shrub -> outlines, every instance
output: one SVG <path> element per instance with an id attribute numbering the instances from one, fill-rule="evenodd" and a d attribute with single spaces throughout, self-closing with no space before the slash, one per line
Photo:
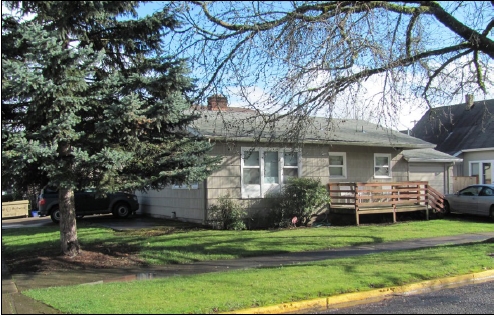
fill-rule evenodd
<path id="1" fill-rule="evenodd" d="M 268 208 L 266 219 L 266 224 L 267 222 L 268 227 L 276 227 L 283 228 L 288 227 L 289 222 L 285 221 L 288 216 L 287 211 L 283 202 L 283 196 L 281 192 L 271 192 L 266 195 L 265 199 L 268 204 L 267 208 Z"/>
<path id="2" fill-rule="evenodd" d="M 307 225 L 311 216 L 321 207 L 330 203 L 330 198 L 326 189 L 321 185 L 319 180 L 308 178 L 292 178 L 284 186 L 280 193 L 270 194 L 269 197 L 271 206 L 270 221 L 279 227 L 288 227 L 291 223 L 292 217 L 297 217 L 299 224 Z"/>
<path id="3" fill-rule="evenodd" d="M 246 229 L 246 224 L 245 226 L 244 220 L 246 213 L 241 206 L 232 199 L 231 199 L 230 195 L 226 195 L 219 198 L 218 203 L 211 206 L 208 210 L 208 222 L 211 223 L 214 228 L 218 228 L 224 230 L 241 230 Z"/>

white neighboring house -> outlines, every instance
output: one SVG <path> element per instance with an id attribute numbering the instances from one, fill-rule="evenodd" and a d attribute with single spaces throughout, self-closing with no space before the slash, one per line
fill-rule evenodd
<path id="1" fill-rule="evenodd" d="M 193 128 L 215 144 L 211 155 L 217 155 L 222 157 L 221 167 L 204 181 L 186 186 L 171 186 L 159 191 L 152 191 L 145 194 L 138 192 L 141 213 L 152 217 L 175 218 L 185 221 L 205 223 L 207 219 L 207 211 L 210 206 L 217 203 L 218 198 L 228 194 L 246 208 L 252 217 L 265 213 L 265 198 L 268 192 L 279 190 L 290 177 L 308 177 L 318 179 L 323 184 L 340 182 L 380 182 L 427 181 L 438 191 L 446 193 L 450 192 L 453 165 L 462 159 L 434 150 L 435 145 L 399 132 L 383 128 L 368 122 L 357 120 L 334 120 L 330 126 L 326 118 L 312 118 L 311 124 L 304 132 L 304 138 L 297 143 L 277 143 L 270 140 L 274 133 L 290 130 L 291 126 L 288 118 L 277 121 L 274 130 L 263 132 L 261 139 L 254 139 L 254 113 L 246 109 L 228 107 L 226 98 L 219 96 L 208 97 L 208 106 L 202 110 L 202 118 L 194 122 Z"/>

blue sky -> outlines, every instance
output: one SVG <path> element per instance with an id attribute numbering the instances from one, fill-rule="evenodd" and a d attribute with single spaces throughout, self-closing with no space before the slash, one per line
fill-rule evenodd
<path id="1" fill-rule="evenodd" d="M 426 107 L 419 103 L 424 101 L 418 100 L 414 104 L 410 104 L 406 107 L 400 110 L 398 124 L 392 127 L 396 129 L 405 129 L 413 127 L 415 121 L 419 120 L 426 111 Z M 353 109 L 344 108 L 336 110 L 336 116 L 342 118 L 351 118 L 357 113 L 362 113 L 363 116 L 366 111 L 373 111 L 373 109 L 363 108 L 363 103 L 358 102 Z M 156 11 L 161 9 L 164 5 L 164 1 L 154 1 L 140 6 L 137 11 L 140 16 L 151 14 Z M 367 100 L 369 95 L 373 95 L 373 87 L 379 87 L 381 79 L 380 78 L 376 78 L 367 81 L 365 84 L 368 91 L 368 95 L 362 95 L 361 100 Z M 255 96 L 262 93 L 262 87 L 252 87 L 252 95 Z M 241 106 L 244 104 L 232 98 L 229 102 L 231 106 Z M 460 103 L 464 102 L 464 95 L 459 95 L 452 104 Z M 494 98 L 494 94 L 491 93 L 485 97 L 486 99 Z M 475 99 L 484 99 L 483 95 Z M 191 75 L 194 76 L 194 71 Z"/>
<path id="2" fill-rule="evenodd" d="M 383 78 L 375 77 L 364 82 L 364 86 L 367 90 L 367 94 L 363 94 L 357 99 L 362 101 L 361 102 L 357 101 L 353 109 L 347 108 L 349 107 L 338 109 L 335 114 L 336 116 L 342 118 L 351 118 L 357 114 L 354 113 L 361 113 L 363 119 L 366 119 L 365 112 L 379 111 L 376 104 L 373 109 L 372 102 L 368 101 L 378 88 L 382 86 Z M 400 110 L 398 123 L 393 126 L 387 126 L 397 129 L 405 129 L 413 127 L 415 121 L 419 120 L 427 110 L 427 107 L 422 99 L 417 99 Z M 163 1 L 149 3 L 144 5 L 138 9 L 139 14 L 148 14 L 160 9 L 163 5 Z M 263 86 L 251 87 L 251 94 L 253 98 L 258 97 L 263 93 Z M 465 95 L 458 95 L 451 104 L 462 103 L 464 102 Z M 476 96 L 476 100 L 493 98 L 494 94 L 492 93 L 486 96 L 482 95 Z M 231 106 L 242 106 L 242 103 L 234 99 L 230 99 L 229 102 Z M 439 33 L 437 33 L 438 39 L 445 40 L 446 36 Z M 450 32 L 447 36 L 451 36 Z M 194 76 L 194 71 L 191 75 Z M 368 108 L 362 108 L 366 106 Z"/>

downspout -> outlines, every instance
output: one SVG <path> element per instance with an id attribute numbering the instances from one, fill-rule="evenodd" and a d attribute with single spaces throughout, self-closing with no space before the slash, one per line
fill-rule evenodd
<path id="1" fill-rule="evenodd" d="M 203 181 L 204 199 L 204 212 L 203 225 L 207 225 L 208 207 L 208 200 L 207 183 L 207 178 Z"/>
<path id="2" fill-rule="evenodd" d="M 454 175 L 455 162 L 453 162 L 446 167 L 447 169 L 446 171 L 447 177 L 446 181 L 447 185 L 447 189 L 445 193 L 446 194 L 450 194 L 452 190 L 451 189 L 451 175 L 450 171 L 452 171 Z"/>
<path id="3" fill-rule="evenodd" d="M 444 180 L 445 186 L 444 190 L 444 194 L 449 194 L 449 176 L 450 176 L 449 172 L 451 164 L 444 164 L 445 171 L 444 174 L 445 179 Z"/>

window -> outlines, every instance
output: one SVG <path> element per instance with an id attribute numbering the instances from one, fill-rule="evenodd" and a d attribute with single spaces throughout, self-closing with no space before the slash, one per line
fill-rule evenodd
<path id="1" fill-rule="evenodd" d="M 296 177 L 298 177 L 298 152 L 284 152 L 283 155 L 283 183 L 287 183 L 288 179 Z"/>
<path id="2" fill-rule="evenodd" d="M 329 155 L 329 172 L 330 178 L 345 178 L 347 177 L 346 166 L 346 153 L 330 152 Z"/>
<path id="3" fill-rule="evenodd" d="M 274 152 L 266 151 L 268 152 L 264 152 L 264 183 L 268 184 L 279 184 L 279 165 L 278 152 Z"/>
<path id="4" fill-rule="evenodd" d="M 377 178 L 390 178 L 391 176 L 391 170 L 390 166 L 391 160 L 391 155 L 389 154 L 374 154 L 374 177 Z"/>
<path id="5" fill-rule="evenodd" d="M 477 196 L 479 195 L 479 191 L 483 188 L 481 187 L 473 186 L 475 187 L 469 187 L 460 191 L 459 194 L 459 195 L 464 196 Z"/>
<path id="6" fill-rule="evenodd" d="M 482 166 L 483 166 L 482 171 L 482 183 L 484 184 L 488 184 L 492 183 L 492 174 L 491 163 L 483 163 Z"/>
<path id="7" fill-rule="evenodd" d="M 494 192 L 491 188 L 487 187 L 484 187 L 482 192 L 479 194 L 482 196 L 494 196 Z"/>
<path id="8" fill-rule="evenodd" d="M 248 152 L 244 154 L 243 163 L 244 161 L 243 178 L 243 183 L 249 185 L 260 185 L 260 162 L 259 151 L 251 151 L 253 152 Z"/>
<path id="9" fill-rule="evenodd" d="M 269 192 L 279 190 L 282 184 L 292 177 L 298 177 L 300 168 L 300 156 L 298 151 L 293 151 L 289 149 L 263 148 L 256 149 L 248 148 L 242 148 L 241 159 L 241 182 L 242 198 L 256 198 L 263 197 Z"/>
<path id="10" fill-rule="evenodd" d="M 493 169 L 491 167 L 494 162 L 492 161 L 478 161 L 474 162 L 470 162 L 469 175 L 472 176 L 476 176 L 477 178 L 477 183 L 482 184 L 489 184 L 493 183 L 493 179 L 494 173 Z"/>

